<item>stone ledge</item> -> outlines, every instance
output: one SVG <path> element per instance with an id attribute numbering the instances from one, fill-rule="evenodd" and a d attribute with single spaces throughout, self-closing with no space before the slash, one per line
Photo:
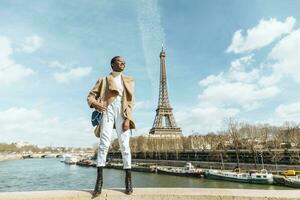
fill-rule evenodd
<path id="1" fill-rule="evenodd" d="M 117 188 L 115 189 L 104 189 L 99 197 L 95 198 L 95 200 L 99 199 L 112 200 L 155 200 L 224 200 L 300 200 L 300 190 L 268 190 L 234 189 L 194 188 L 134 188 L 134 193 L 131 195 L 124 194 L 124 189 Z M 53 191 L 39 191 L 17 192 L 4 192 L 0 193 L 0 200 L 45 200 L 87 200 L 91 199 L 91 194 L 92 190 L 55 190 Z"/>

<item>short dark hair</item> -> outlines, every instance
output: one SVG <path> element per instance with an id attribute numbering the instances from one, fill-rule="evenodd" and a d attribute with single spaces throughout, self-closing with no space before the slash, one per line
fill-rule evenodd
<path id="1" fill-rule="evenodd" d="M 116 61 L 117 58 L 121 58 L 121 56 L 116 56 L 112 58 L 111 61 L 111 66 L 112 68 L 112 64 Z"/>

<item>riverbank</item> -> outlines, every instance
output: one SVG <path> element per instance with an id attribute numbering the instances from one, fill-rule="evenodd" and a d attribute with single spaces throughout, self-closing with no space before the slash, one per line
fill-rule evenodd
<path id="1" fill-rule="evenodd" d="M 0 153 L 0 161 L 10 160 L 14 160 L 23 159 L 21 154 L 17 153 Z"/>
<path id="2" fill-rule="evenodd" d="M 183 200 L 187 199 L 192 200 L 213 200 L 217 199 L 222 200 L 234 199 L 245 200 L 269 200 L 273 199 L 280 200 L 299 200 L 300 194 L 300 190 L 293 190 L 295 191 L 285 190 L 276 191 L 268 190 L 257 190 L 235 189 L 227 189 L 205 188 L 134 188 L 134 191 L 132 195 L 128 195 L 124 194 L 124 188 L 114 188 L 112 189 L 104 189 L 98 199 L 104 198 L 107 200 L 114 200 L 125 199 L 137 200 L 141 199 L 146 200 L 153 200 L 172 199 Z M 84 190 L 47 191 L 31 192 L 6 192 L 0 193 L 0 200 L 30 200 L 34 199 L 49 200 L 61 200 L 65 199 L 80 200 L 90 200 L 92 190 Z"/>
<path id="3" fill-rule="evenodd" d="M 218 162 L 195 161 L 188 161 L 191 162 L 195 167 L 199 168 L 210 169 L 222 169 L 231 170 L 235 168 L 237 164 L 235 163 L 224 163 L 224 166 L 222 166 L 222 163 Z M 173 160 L 153 160 L 147 159 L 149 160 L 141 159 L 132 159 L 132 162 L 143 163 L 148 163 L 166 166 L 171 166 L 180 167 L 184 166 L 187 161 Z M 275 164 L 265 164 L 263 165 L 259 164 L 256 166 L 258 170 L 265 169 L 272 172 L 290 170 L 295 170 L 300 171 L 300 165 L 287 165 L 281 164 L 276 166 Z M 244 170 L 251 170 L 255 169 L 255 164 L 251 163 L 240 163 L 240 168 Z M 120 162 L 123 160 L 121 159 L 112 159 L 115 161 Z"/>

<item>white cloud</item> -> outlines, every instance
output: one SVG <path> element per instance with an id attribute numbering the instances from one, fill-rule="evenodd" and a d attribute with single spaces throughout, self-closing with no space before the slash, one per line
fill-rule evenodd
<path id="1" fill-rule="evenodd" d="M 239 118 L 245 113 L 252 115 L 250 111 L 257 110 L 266 102 L 271 106 L 275 106 L 273 99 L 290 88 L 281 88 L 290 84 L 290 79 L 300 84 L 300 58 L 299 54 L 300 50 L 300 29 L 292 30 L 296 21 L 293 17 L 289 17 L 283 23 L 275 19 L 263 20 L 255 27 L 247 30 L 247 34 L 243 37 L 240 31 L 236 32 L 231 45 L 226 51 L 238 53 L 248 52 L 266 46 L 278 38 L 281 38 L 274 46 L 270 53 L 258 63 L 254 58 L 255 54 L 246 55 L 232 61 L 228 70 L 222 71 L 216 75 L 212 74 L 199 81 L 199 85 L 203 89 L 199 95 L 199 104 L 187 110 L 182 110 L 176 113 L 179 123 L 186 129 L 197 131 L 201 133 L 205 133 L 218 130 L 222 127 L 224 119 L 231 117 Z M 286 121 L 299 121 L 300 117 L 300 102 L 287 104 L 283 103 L 276 108 L 271 118 L 262 121 L 273 124 L 280 125 Z M 270 112 L 270 110 L 259 110 L 259 112 Z M 255 117 L 248 120 L 255 121 Z"/>
<path id="2" fill-rule="evenodd" d="M 299 123 L 300 115 L 300 103 L 299 101 L 297 102 L 287 103 L 283 103 L 277 106 L 269 119 L 265 120 L 264 123 L 268 123 L 273 125 L 280 126 L 284 124 L 286 122 L 294 122 Z"/>
<path id="3" fill-rule="evenodd" d="M 138 8 L 137 10 L 138 18 L 138 25 L 140 32 L 143 52 L 145 61 L 145 65 L 148 77 L 150 79 L 152 86 L 152 94 L 156 94 L 156 87 L 155 87 L 157 80 L 156 78 L 159 73 L 159 60 L 157 52 L 162 44 L 165 40 L 165 34 L 163 28 L 161 24 L 161 19 L 158 2 L 157 0 L 151 1 L 146 0 L 137 1 Z M 158 67 L 152 67 L 156 65 Z"/>
<path id="4" fill-rule="evenodd" d="M 89 75 L 91 73 L 92 69 L 91 67 L 75 67 L 77 68 L 73 68 L 68 71 L 58 73 L 54 73 L 54 79 L 58 82 L 65 83 L 69 83 L 67 82 L 78 80 Z"/>
<path id="5" fill-rule="evenodd" d="M 240 53 L 253 51 L 253 50 L 261 48 L 268 45 L 281 36 L 290 32 L 293 28 L 296 21 L 294 17 L 289 17 L 283 22 L 277 20 L 277 19 L 273 18 L 266 20 L 262 19 L 257 26 L 247 30 L 245 35 L 242 34 L 243 30 L 239 30 L 235 32 L 233 38 L 232 37 L 232 42 L 226 51 L 229 52 Z"/>
<path id="6" fill-rule="evenodd" d="M 215 84 L 224 84 L 224 83 L 237 81 L 238 82 L 249 83 L 255 81 L 259 79 L 260 73 L 259 69 L 253 68 L 252 63 L 254 62 L 253 55 L 248 55 L 235 60 L 231 62 L 231 65 L 227 73 L 223 72 L 222 72 L 217 75 L 218 76 L 212 75 L 210 75 L 204 79 L 198 82 L 202 86 L 207 86 Z M 252 68 L 252 70 L 247 72 L 247 68 Z"/>
<path id="7" fill-rule="evenodd" d="M 24 41 L 20 46 L 18 49 L 18 51 L 26 53 L 32 53 L 38 49 L 39 48 L 40 48 L 43 42 L 43 40 L 40 36 L 36 35 L 31 35 L 33 36 L 26 37 Z"/>
<path id="8" fill-rule="evenodd" d="M 52 68 L 56 69 L 65 70 L 69 68 L 69 66 L 65 64 L 61 63 L 62 62 L 55 60 L 57 61 L 53 61 L 49 63 L 49 67 Z"/>
<path id="9" fill-rule="evenodd" d="M 225 82 L 224 77 L 223 79 L 224 73 L 223 72 L 219 73 L 216 77 L 215 75 L 210 75 L 204 79 L 199 81 L 199 85 L 204 86 L 206 86 L 214 84 L 218 84 L 223 83 Z"/>
<path id="10" fill-rule="evenodd" d="M 273 63 L 274 76 L 282 77 L 284 75 L 292 78 L 296 83 L 300 84 L 300 58 L 299 54 L 300 50 L 300 29 L 297 29 L 288 35 L 278 42 L 272 50 L 269 56 L 269 58 L 275 61 L 274 65 Z"/>
<path id="11" fill-rule="evenodd" d="M 258 108 L 261 104 L 262 101 L 273 97 L 279 94 L 280 90 L 276 85 L 260 85 L 260 79 L 264 77 L 262 72 L 260 69 L 252 67 L 254 62 L 253 55 L 242 57 L 231 62 L 231 65 L 228 72 L 220 72 L 218 76 L 211 75 L 204 79 L 199 82 L 200 86 L 205 87 L 199 97 L 200 102 L 208 102 L 212 103 L 217 106 L 225 107 L 230 106 L 240 107 L 246 110 L 252 110 Z M 251 69 L 247 71 L 248 67 Z"/>
<path id="12" fill-rule="evenodd" d="M 255 81 L 259 79 L 260 77 L 260 70 L 255 68 L 252 66 L 254 61 L 253 56 L 254 55 L 248 55 L 250 56 L 245 56 L 235 60 L 231 62 L 231 66 L 229 70 L 228 77 L 229 80 L 232 81 L 236 81 L 246 83 L 250 83 Z M 247 68 L 251 68 L 252 70 L 248 72 L 247 71 L 246 72 Z"/>
<path id="13" fill-rule="evenodd" d="M 279 105 L 275 110 L 275 117 L 281 119 L 283 121 L 299 121 L 300 117 L 300 102 L 293 102 L 295 103 L 283 104 Z"/>
<path id="14" fill-rule="evenodd" d="M 206 133 L 210 131 L 218 131 L 222 129 L 224 124 L 224 120 L 230 118 L 237 118 L 241 113 L 250 111 L 260 108 L 264 102 L 273 98 L 281 92 L 280 88 L 275 84 L 261 84 L 261 79 L 266 78 L 262 67 L 255 67 L 254 55 L 252 54 L 234 60 L 232 61 L 228 70 L 221 72 L 217 75 L 210 75 L 199 81 L 199 86 L 203 88 L 201 92 L 198 96 L 199 100 L 199 104 L 189 109 L 190 110 L 182 109 L 175 113 L 178 122 L 183 128 L 185 132 L 191 133 L 192 130 L 202 133 Z"/>
<path id="15" fill-rule="evenodd" d="M 229 83 L 213 85 L 207 87 L 203 91 L 199 96 L 200 101 L 209 102 L 219 106 L 238 106 L 243 108 L 246 110 L 251 110 L 257 108 L 262 100 L 270 98 L 276 96 L 280 92 L 279 88 L 274 86 L 270 87 L 260 87 L 255 84 L 249 84 L 238 82 L 233 83 L 227 82 Z"/>
<path id="16" fill-rule="evenodd" d="M 2 36 L 0 36 L 0 85 L 8 85 L 17 82 L 22 79 L 34 73 L 35 72 L 31 69 L 15 62 L 11 57 L 13 50 L 11 44 L 11 42 L 8 37 Z"/>
<path id="17" fill-rule="evenodd" d="M 0 131 L 1 137 L 0 141 L 5 142 L 26 141 L 35 144 L 45 145 L 60 146 L 91 146 L 95 140 L 95 136 L 93 135 L 93 131 L 89 121 L 86 119 L 77 118 L 67 119 L 63 119 L 59 117 L 50 117 L 40 110 L 34 109 L 30 109 L 18 107 L 13 107 L 6 110 L 0 111 Z"/>
<path id="18" fill-rule="evenodd" d="M 149 101 L 137 101 L 136 103 L 135 101 L 134 109 L 137 110 L 148 109 L 150 106 L 151 105 Z"/>
<path id="19" fill-rule="evenodd" d="M 240 112 L 240 110 L 236 108 L 223 108 L 216 106 L 212 104 L 203 104 L 205 103 L 198 105 L 197 107 L 191 108 L 188 110 L 183 110 L 175 112 L 174 114 L 178 122 L 178 125 L 183 128 L 183 132 L 186 133 L 190 133 L 193 131 L 199 132 L 205 134 L 210 131 L 219 131 L 221 128 L 223 124 L 224 119 L 237 116 Z"/>

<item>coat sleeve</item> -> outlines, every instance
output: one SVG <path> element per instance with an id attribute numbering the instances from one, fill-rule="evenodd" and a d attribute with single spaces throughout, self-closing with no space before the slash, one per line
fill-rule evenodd
<path id="1" fill-rule="evenodd" d="M 87 102 L 90 108 L 93 108 L 92 104 L 96 102 L 100 95 L 100 90 L 101 86 L 103 83 L 103 79 L 101 78 L 99 78 L 94 86 L 90 91 L 87 97 Z"/>

